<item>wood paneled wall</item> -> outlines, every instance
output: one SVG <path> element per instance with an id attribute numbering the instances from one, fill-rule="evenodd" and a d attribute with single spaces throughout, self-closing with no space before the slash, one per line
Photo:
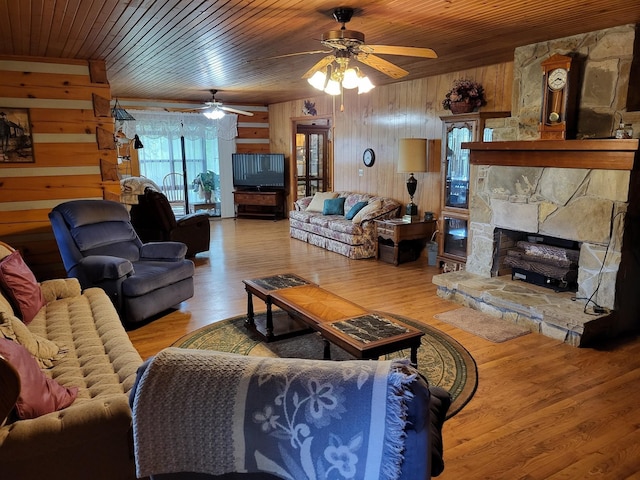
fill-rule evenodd
<path id="1" fill-rule="evenodd" d="M 116 172 L 116 154 L 113 148 L 113 122 L 109 110 L 110 90 L 103 62 L 95 62 L 29 57 L 0 57 L 0 112 L 4 108 L 25 108 L 29 111 L 35 163 L 16 163 L 0 162 L 0 239 L 21 250 L 39 280 L 65 274 L 47 215 L 52 208 L 63 201 L 81 198 L 118 198 L 120 190 Z M 98 143 L 98 133 L 105 141 Z M 102 108 L 96 108 L 96 103 L 102 104 Z"/>
<path id="2" fill-rule="evenodd" d="M 511 111 L 513 71 L 513 62 L 503 63 L 379 87 L 364 95 L 348 91 L 344 97 L 344 108 L 341 112 L 340 98 L 323 94 L 306 100 L 314 102 L 319 116 L 332 115 L 334 169 L 333 182 L 334 190 L 345 190 L 389 196 L 407 204 L 409 199 L 406 187 L 407 173 L 396 173 L 399 138 L 441 139 L 442 133 L 442 123 L 439 117 L 451 113 L 442 108 L 442 102 L 453 81 L 459 78 L 468 78 L 480 82 L 484 86 L 487 98 L 487 105 L 482 107 L 482 111 Z M 291 159 L 293 150 L 293 119 L 299 118 L 303 108 L 303 100 L 269 105 L 271 150 L 275 152 L 284 152 Z M 433 211 L 439 214 L 440 196 L 440 160 L 438 151 L 437 158 L 431 159 L 429 172 L 416 174 L 418 187 L 414 200 L 420 212 Z M 362 161 L 362 154 L 366 148 L 373 148 L 377 157 L 372 168 L 365 167 Z M 290 189 L 289 202 L 295 200 L 295 189 Z"/>

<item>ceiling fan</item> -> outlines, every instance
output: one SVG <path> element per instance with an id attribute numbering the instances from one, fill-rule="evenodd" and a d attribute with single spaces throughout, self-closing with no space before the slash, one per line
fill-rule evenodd
<path id="1" fill-rule="evenodd" d="M 327 54 L 301 77 L 307 80 L 317 88 L 326 90 L 328 83 L 332 76 L 337 78 L 345 88 L 349 88 L 344 82 L 347 73 L 349 61 L 352 59 L 371 67 L 394 79 L 398 79 L 405 76 L 410 72 L 376 55 L 396 55 L 426 58 L 437 58 L 437 54 L 431 49 L 427 48 L 403 46 L 375 45 L 365 44 L 365 35 L 361 32 L 346 29 L 346 25 L 351 19 L 354 13 L 354 9 L 349 7 L 340 7 L 333 10 L 333 18 L 342 25 L 341 30 L 331 30 L 322 34 L 321 43 L 331 50 L 321 50 L 296 53 L 282 56 L 323 53 Z M 316 74 L 316 78 L 322 80 L 317 73 L 321 72 L 325 82 L 324 88 L 314 85 L 311 80 Z M 335 62 L 336 66 L 331 65 Z"/>
<path id="2" fill-rule="evenodd" d="M 213 119 L 218 119 L 224 116 L 225 112 L 240 114 L 240 115 L 253 116 L 254 113 L 222 105 L 224 104 L 216 100 L 214 95 L 219 91 L 213 89 L 209 91 L 212 95 L 212 100 L 208 102 L 205 102 L 204 106 L 196 109 L 197 110 L 206 110 L 202 113 L 208 118 Z"/>

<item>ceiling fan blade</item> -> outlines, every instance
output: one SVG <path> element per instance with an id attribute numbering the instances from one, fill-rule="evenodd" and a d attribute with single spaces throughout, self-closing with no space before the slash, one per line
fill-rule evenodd
<path id="1" fill-rule="evenodd" d="M 336 57 L 333 55 L 328 55 L 319 61 L 301 77 L 304 79 L 307 79 L 312 77 L 314 73 L 322 69 L 334 61 Z"/>
<path id="2" fill-rule="evenodd" d="M 360 53 L 353 56 L 359 61 L 385 74 L 394 79 L 398 79 L 408 75 L 407 71 L 381 58 L 371 54 Z"/>
<path id="3" fill-rule="evenodd" d="M 255 115 L 251 112 L 249 112 L 225 106 L 219 106 L 220 109 L 227 112 L 239 114 L 248 116 L 252 116 Z"/>
<path id="4" fill-rule="evenodd" d="M 434 50 L 428 48 L 416 47 L 395 46 L 379 45 L 360 45 L 360 50 L 366 53 L 384 54 L 428 58 L 439 58 Z"/>
<path id="5" fill-rule="evenodd" d="M 331 53 L 331 50 L 317 50 L 315 51 L 309 51 L 293 53 L 274 56 L 269 57 L 265 57 L 258 59 L 257 60 L 266 60 L 284 58 L 295 56 L 313 54 L 326 54 Z M 248 62 L 252 62 L 256 60 L 252 60 L 248 60 Z"/>

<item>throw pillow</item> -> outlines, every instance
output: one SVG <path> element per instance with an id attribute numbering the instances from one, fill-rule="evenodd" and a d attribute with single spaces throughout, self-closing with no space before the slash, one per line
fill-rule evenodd
<path id="1" fill-rule="evenodd" d="M 353 206 L 346 215 L 345 218 L 348 220 L 352 220 L 356 214 L 366 206 L 368 205 L 368 201 L 360 201 L 353 205 Z"/>
<path id="2" fill-rule="evenodd" d="M 46 304 L 40 286 L 31 270 L 24 262 L 18 250 L 16 250 L 0 261 L 0 285 L 4 290 L 12 303 L 16 314 L 20 318 L 27 324 L 31 322 L 40 309 Z"/>
<path id="3" fill-rule="evenodd" d="M 65 408 L 73 403 L 78 394 L 78 387 L 64 387 L 54 380 L 45 376 L 38 366 L 35 360 L 27 350 L 17 343 L 0 337 L 0 353 L 17 371 L 20 378 L 20 393 L 15 407 L 18 417 L 22 419 L 33 418 Z"/>
<path id="4" fill-rule="evenodd" d="M 344 215 L 344 207 L 345 197 L 338 197 L 331 199 L 324 200 L 323 215 Z"/>
<path id="5" fill-rule="evenodd" d="M 61 350 L 59 346 L 53 342 L 30 331 L 26 325 L 17 318 L 5 312 L 0 312 L 0 336 L 18 343 L 24 347 L 35 358 L 38 363 L 40 368 L 51 368 L 54 362 L 64 354 L 67 350 Z"/>
<path id="6" fill-rule="evenodd" d="M 317 212 L 321 213 L 324 208 L 324 201 L 328 199 L 332 199 L 338 197 L 338 192 L 316 192 L 310 204 L 306 209 L 306 211 L 313 212 Z"/>
<path id="7" fill-rule="evenodd" d="M 367 215 L 376 211 L 380 209 L 383 203 L 379 200 L 375 200 L 363 208 L 353 217 L 352 222 L 355 224 L 360 224 L 364 220 Z"/>

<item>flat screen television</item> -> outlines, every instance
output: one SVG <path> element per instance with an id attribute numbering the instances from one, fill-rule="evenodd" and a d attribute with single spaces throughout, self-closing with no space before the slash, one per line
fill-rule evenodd
<path id="1" fill-rule="evenodd" d="M 233 153 L 232 158 L 233 184 L 235 189 L 252 190 L 258 190 L 281 189 L 285 189 L 285 161 L 284 154 L 268 153 Z"/>

